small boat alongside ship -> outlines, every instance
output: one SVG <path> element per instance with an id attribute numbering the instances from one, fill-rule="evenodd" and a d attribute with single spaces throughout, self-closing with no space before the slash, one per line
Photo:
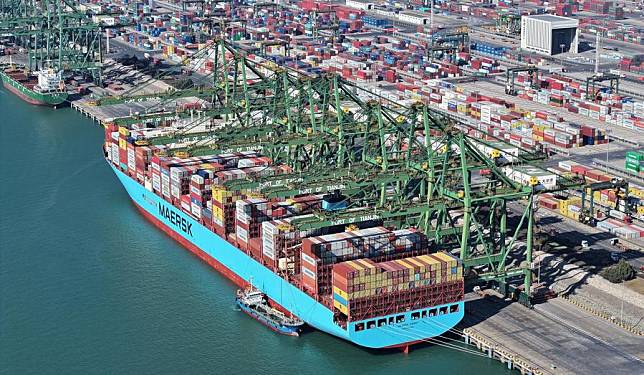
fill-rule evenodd
<path id="1" fill-rule="evenodd" d="M 240 309 L 250 316 L 268 327 L 278 333 L 291 336 L 299 336 L 305 322 L 295 317 L 290 317 L 269 305 L 266 295 L 252 286 L 244 290 L 237 290 L 236 303 Z"/>
<path id="2" fill-rule="evenodd" d="M 60 72 L 56 72 L 51 69 L 45 69 L 31 73 L 26 68 L 16 67 L 13 65 L 0 69 L 0 74 L 4 87 L 25 101 L 31 104 L 45 106 L 56 107 L 64 103 L 68 97 Z"/>

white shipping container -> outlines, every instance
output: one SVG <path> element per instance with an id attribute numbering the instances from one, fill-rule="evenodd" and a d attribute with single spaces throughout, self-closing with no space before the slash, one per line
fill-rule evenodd
<path id="1" fill-rule="evenodd" d="M 181 192 L 180 188 L 175 185 L 172 185 L 170 189 L 171 196 L 172 196 L 176 198 L 181 198 Z M 187 210 L 191 210 L 189 206 Z"/>
<path id="2" fill-rule="evenodd" d="M 162 181 L 161 185 L 162 191 L 162 195 L 166 197 L 170 197 L 170 187 L 169 183 L 166 183 Z"/>
<path id="3" fill-rule="evenodd" d="M 135 171 L 136 169 L 136 165 L 135 152 L 133 148 L 129 149 L 128 150 L 128 169 L 132 171 Z"/>
<path id="4" fill-rule="evenodd" d="M 572 167 L 578 165 L 578 163 L 573 161 L 560 161 L 558 164 L 559 168 L 569 172 L 572 170 Z"/>
<path id="5" fill-rule="evenodd" d="M 112 162 L 116 165 L 118 165 L 120 163 L 119 156 L 119 146 L 115 144 L 112 144 L 112 154 L 111 152 L 112 158 Z"/>
<path id="6" fill-rule="evenodd" d="M 623 212 L 612 209 L 609 211 L 609 215 L 619 220 L 623 220 L 627 215 L 624 213 Z"/>
<path id="7" fill-rule="evenodd" d="M 192 214 L 196 216 L 197 218 L 201 218 L 202 212 L 202 207 L 198 204 L 194 202 L 191 202 L 190 206 L 190 210 Z"/>

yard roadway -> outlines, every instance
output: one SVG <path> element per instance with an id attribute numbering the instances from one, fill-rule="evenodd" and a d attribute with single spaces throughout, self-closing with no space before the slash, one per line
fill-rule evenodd
<path id="1" fill-rule="evenodd" d="M 471 327 L 548 371 L 558 374 L 629 374 L 644 373 L 644 337 L 633 335 L 612 324 L 560 299 L 553 299 L 531 310 L 516 303 L 509 303 L 494 297 L 471 301 L 466 304 L 466 314 L 461 327 Z"/>
<path id="2" fill-rule="evenodd" d="M 606 320 L 587 313 L 576 306 L 566 301 L 559 299 L 554 299 L 542 304 L 536 305 L 535 310 L 545 316 L 569 326 L 570 328 L 605 344 L 611 346 L 616 350 L 621 352 L 625 355 L 630 355 L 636 361 L 643 365 L 644 355 L 644 336 L 639 336 L 628 333 L 619 328 L 614 324 Z"/>
<path id="3" fill-rule="evenodd" d="M 644 254 L 641 247 L 641 240 L 627 243 L 632 250 L 640 250 L 627 253 L 622 252 L 616 247 L 611 245 L 610 241 L 615 235 L 583 224 L 557 214 L 544 208 L 539 208 L 535 215 L 535 221 L 546 234 L 553 230 L 556 234 L 551 240 L 570 247 L 567 252 L 557 255 L 593 273 L 597 273 L 606 266 L 617 263 L 609 257 L 611 253 L 618 253 L 637 270 L 644 268 Z M 513 202 L 508 205 L 509 210 L 519 218 L 524 209 L 523 202 Z M 592 250 L 580 249 L 581 240 L 587 240 Z"/>

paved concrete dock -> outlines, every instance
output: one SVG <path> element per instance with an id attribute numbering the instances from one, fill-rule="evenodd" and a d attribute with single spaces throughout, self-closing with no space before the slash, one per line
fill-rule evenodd
<path id="1" fill-rule="evenodd" d="M 534 373 L 555 374 L 631 374 L 644 373 L 644 337 L 627 332 L 614 324 L 591 314 L 560 298 L 553 299 L 529 309 L 517 303 L 511 303 L 495 296 L 487 297 L 466 302 L 466 315 L 460 327 L 466 331 L 477 333 L 502 347 L 526 359 L 536 367 Z"/>
<path id="2" fill-rule="evenodd" d="M 71 106 L 75 109 L 94 120 L 100 123 L 108 122 L 114 119 L 140 114 L 165 112 L 171 115 L 179 108 L 185 104 L 190 104 L 203 101 L 196 97 L 186 97 L 177 99 L 170 101 L 163 101 L 160 99 L 153 99 L 144 101 L 107 105 L 97 106 L 93 104 L 91 99 L 82 99 L 72 102 Z"/>

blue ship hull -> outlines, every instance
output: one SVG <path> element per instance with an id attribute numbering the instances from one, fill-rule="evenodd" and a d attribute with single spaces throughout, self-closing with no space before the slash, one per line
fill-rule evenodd
<path id="1" fill-rule="evenodd" d="M 447 331 L 461 321 L 464 315 L 464 301 L 436 306 L 349 323 L 346 329 L 334 323 L 333 312 L 297 287 L 291 284 L 207 228 L 187 214 L 167 202 L 109 163 L 132 200 L 142 213 L 152 222 L 232 280 L 239 284 L 248 284 L 251 279 L 253 286 L 262 292 L 274 302 L 301 319 L 314 328 L 364 347 L 377 348 L 404 347 L 411 344 L 426 341 Z M 438 315 L 433 315 L 433 311 L 438 311 Z"/>

